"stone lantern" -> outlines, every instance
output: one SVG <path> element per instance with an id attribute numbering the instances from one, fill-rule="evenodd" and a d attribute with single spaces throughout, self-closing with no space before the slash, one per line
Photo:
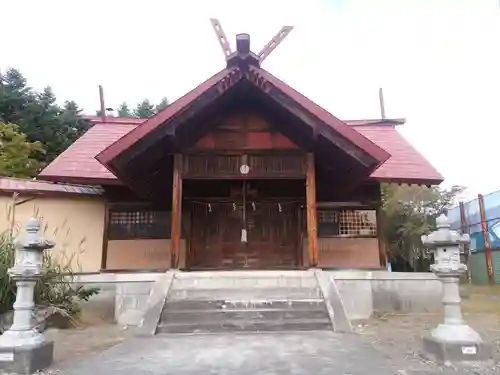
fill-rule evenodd
<path id="1" fill-rule="evenodd" d="M 447 365 L 454 363 L 474 362 L 488 359 L 490 355 L 490 350 L 483 342 L 479 334 L 464 322 L 461 311 L 461 300 L 459 292 L 459 277 L 467 271 L 467 266 L 461 263 L 460 252 L 460 247 L 469 242 L 469 238 L 467 234 L 462 235 L 450 229 L 450 225 L 446 216 L 442 214 L 437 220 L 437 230 L 426 236 L 422 236 L 422 242 L 429 249 L 434 250 L 434 263 L 431 267 L 431 271 L 441 280 L 443 288 L 444 321 L 431 331 L 430 336 L 424 338 L 424 350 L 431 357 Z"/>
<path id="2" fill-rule="evenodd" d="M 50 366 L 53 358 L 53 342 L 46 340 L 43 334 L 35 330 L 33 318 L 34 308 L 34 291 L 36 283 L 42 275 L 43 255 L 44 250 L 53 248 L 55 244 L 42 238 L 40 234 L 40 222 L 33 218 L 28 220 L 25 233 L 21 234 L 15 241 L 15 262 L 13 267 L 8 270 L 9 275 L 16 284 L 17 290 L 14 308 L 13 325 L 0 338 L 0 370 L 18 374 L 30 374 Z"/>

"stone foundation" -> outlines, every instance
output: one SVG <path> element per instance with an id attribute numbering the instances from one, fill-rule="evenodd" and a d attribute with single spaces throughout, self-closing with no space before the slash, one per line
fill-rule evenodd
<path id="1" fill-rule="evenodd" d="M 350 320 L 367 319 L 375 312 L 412 312 L 437 311 L 442 307 L 441 298 L 442 284 L 432 273 L 401 273 L 381 271 L 369 271 L 347 270 L 345 271 L 319 271 L 327 283 L 334 280 L 343 305 L 337 308 L 344 308 Z M 154 282 L 166 274 L 162 273 L 106 274 L 82 275 L 78 277 L 78 283 L 101 288 L 101 293 L 93 298 L 86 304 L 86 308 L 94 309 L 120 324 L 133 326 L 139 325 L 146 307 Z M 219 282 L 223 274 L 232 275 L 230 271 L 224 272 L 209 272 L 203 273 L 203 283 L 209 282 Z M 189 285 L 195 281 L 187 278 L 183 281 Z M 211 281 L 210 275 L 214 276 L 215 280 Z M 228 287 L 238 287 L 239 283 Z M 273 271 L 259 271 L 264 273 Z M 244 284 L 243 278 L 240 282 Z"/>
<path id="2" fill-rule="evenodd" d="M 2 373 L 23 374 L 32 374 L 39 370 L 47 368 L 52 364 L 54 345 L 52 341 L 46 341 L 42 343 L 32 346 L 26 346 L 10 348 L 6 347 L 0 347 L 0 369 Z"/>
<path id="3" fill-rule="evenodd" d="M 453 363 L 462 363 L 488 361 L 491 357 L 491 347 L 483 343 L 471 342 L 447 342 L 439 340 L 430 336 L 423 339 L 423 347 L 424 351 L 430 359 L 438 363 L 442 363 L 446 365 Z"/>
<path id="4" fill-rule="evenodd" d="M 381 271 L 369 271 L 354 270 L 350 271 L 322 271 L 334 280 L 344 305 L 347 314 L 350 320 L 359 320 L 368 319 L 373 313 L 396 312 L 415 312 L 438 311 L 442 308 L 442 284 L 433 273 L 405 273 Z"/>

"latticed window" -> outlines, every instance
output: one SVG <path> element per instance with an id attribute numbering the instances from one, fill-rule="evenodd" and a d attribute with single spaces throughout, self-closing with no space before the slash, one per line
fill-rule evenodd
<path id="1" fill-rule="evenodd" d="M 318 236 L 323 237 L 339 236 L 362 237 L 373 237 L 377 236 L 376 214 L 375 210 L 339 210 L 325 209 L 323 210 L 318 210 Z"/>
<path id="2" fill-rule="evenodd" d="M 108 234 L 108 239 L 112 240 L 135 239 L 163 239 L 170 238 L 170 222 L 171 216 L 169 211 L 157 211 L 141 208 L 122 207 L 120 208 L 114 208 L 109 211 Z"/>

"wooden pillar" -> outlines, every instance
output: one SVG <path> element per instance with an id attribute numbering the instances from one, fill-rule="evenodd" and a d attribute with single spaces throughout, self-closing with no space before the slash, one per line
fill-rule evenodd
<path id="1" fill-rule="evenodd" d="M 384 231 L 384 218 L 382 210 L 383 210 L 381 205 L 376 207 L 376 216 L 377 234 L 379 250 L 379 256 L 381 268 L 387 269 L 388 262 L 387 245 L 385 240 Z"/>
<path id="2" fill-rule="evenodd" d="M 480 215 L 482 232 L 484 245 L 484 252 L 488 279 L 490 283 L 494 283 L 494 277 L 492 263 L 492 257 L 491 248 L 489 240 L 486 217 L 484 203 L 484 198 L 482 194 L 478 194 L 478 199 Z"/>
<path id="3" fill-rule="evenodd" d="M 315 172 L 314 153 L 308 153 L 307 156 L 306 183 L 306 199 L 307 231 L 308 247 L 309 267 L 317 267 L 319 261 L 318 252 L 317 229 L 317 218 L 316 195 L 316 185 Z"/>
<path id="4" fill-rule="evenodd" d="M 171 250 L 170 267 L 174 269 L 179 269 L 179 260 L 181 248 L 182 200 L 182 154 L 174 154 L 173 173 L 172 201 L 171 220 Z"/>
<path id="5" fill-rule="evenodd" d="M 104 221 L 103 240 L 102 249 L 101 266 L 101 270 L 105 270 L 107 266 L 108 241 L 109 221 L 110 217 L 108 204 L 105 204 L 104 211 Z"/>

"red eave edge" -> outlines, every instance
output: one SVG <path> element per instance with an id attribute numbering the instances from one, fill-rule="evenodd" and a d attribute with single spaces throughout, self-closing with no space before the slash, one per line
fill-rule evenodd
<path id="1" fill-rule="evenodd" d="M 401 178 L 379 177 L 372 177 L 369 179 L 373 180 L 378 181 L 382 183 L 393 184 L 404 185 L 402 184 L 413 185 L 437 186 L 444 182 L 444 178 L 437 179 L 405 178 Z"/>
<path id="2" fill-rule="evenodd" d="M 222 70 L 174 102 L 165 109 L 154 116 L 146 120 L 136 128 L 112 144 L 102 151 L 95 157 L 99 162 L 105 166 L 126 149 L 130 147 L 136 142 L 180 111 L 201 95 L 206 91 L 218 83 L 236 68 L 227 68 Z M 270 73 L 263 69 L 259 68 L 254 68 L 264 78 L 319 119 L 330 126 L 342 136 L 364 151 L 377 161 L 377 167 L 389 159 L 391 155 L 386 151 L 352 128 L 344 122 L 337 118 L 320 106 Z"/>
<path id="3" fill-rule="evenodd" d="M 230 73 L 234 68 L 228 69 L 226 68 L 217 73 L 195 88 L 180 98 L 152 117 L 146 120 L 141 124 L 120 139 L 113 143 L 101 152 L 95 157 L 99 162 L 105 166 L 122 152 L 138 141 L 144 136 L 155 129 L 184 108 L 210 88 L 214 86 Z"/>
<path id="4" fill-rule="evenodd" d="M 262 68 L 259 68 L 259 73 L 266 79 L 291 98 L 301 105 L 307 110 L 325 123 L 329 125 L 337 132 L 363 150 L 376 160 L 377 160 L 379 166 L 380 165 L 389 159 L 391 155 L 385 150 L 358 132 L 341 120 L 337 118 L 320 106 L 290 86 Z"/>

